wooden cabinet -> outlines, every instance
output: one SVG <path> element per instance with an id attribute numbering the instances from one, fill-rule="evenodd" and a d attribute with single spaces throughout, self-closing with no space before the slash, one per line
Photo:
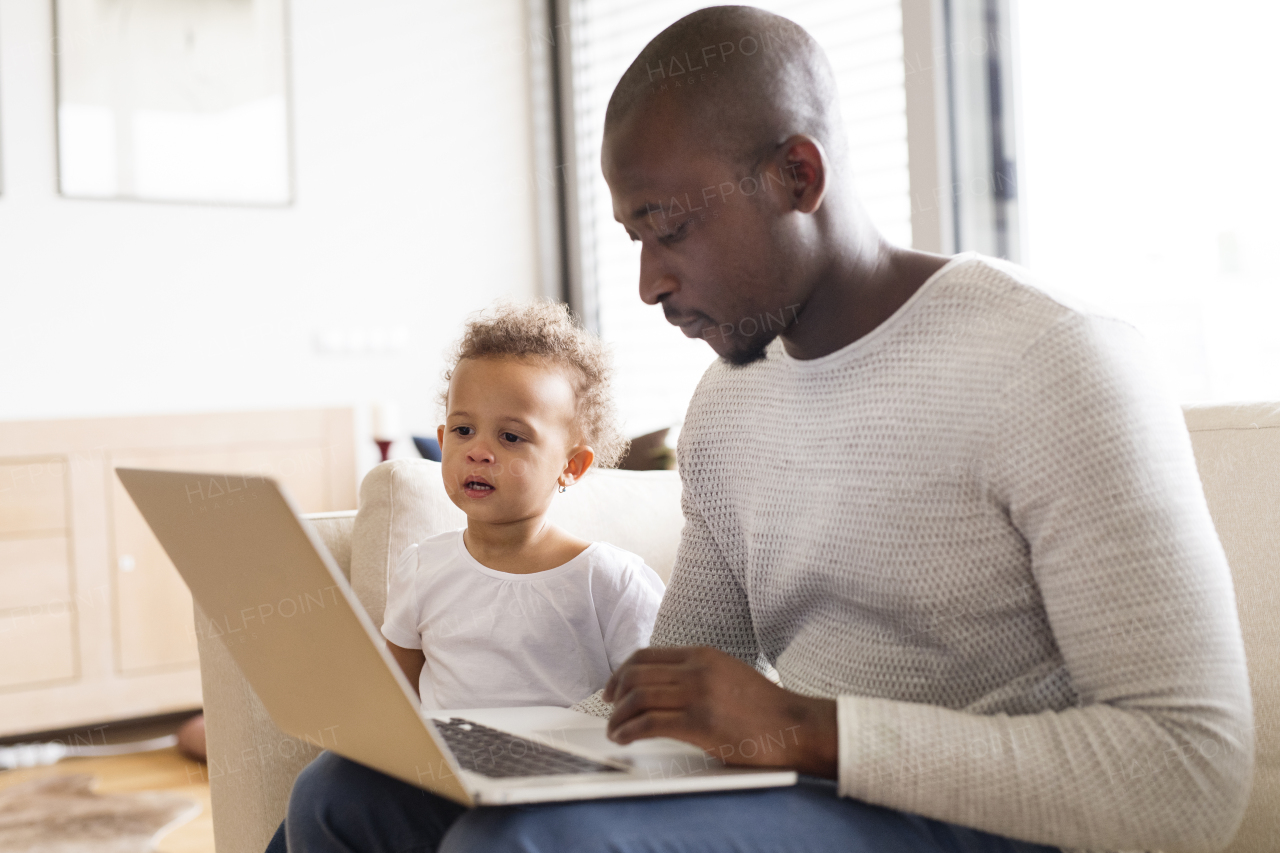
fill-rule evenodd
<path id="1" fill-rule="evenodd" d="M 118 632 L 117 665 L 121 673 L 137 673 L 164 667 L 196 665 L 198 658 L 192 615 L 192 600 L 186 586 L 117 479 L 113 476 L 110 506 L 112 551 L 116 574 L 115 620 Z M 279 480 L 304 512 L 329 511 L 330 485 L 322 447 L 258 448 L 241 446 L 201 451 L 166 451 L 111 454 L 110 467 L 156 468 L 225 474 L 264 474 Z"/>
<path id="2" fill-rule="evenodd" d="M 0 690 L 22 690 L 74 679 L 78 673 L 72 599 L 68 471 L 62 456 L 34 456 L 0 464 L 0 654 Z"/>
<path id="3" fill-rule="evenodd" d="M 0 423 L 0 736 L 198 707 L 201 701 L 192 601 L 188 590 L 113 473 L 115 467 L 137 467 L 271 476 L 281 482 L 304 513 L 355 509 L 356 481 L 352 410 L 336 409 L 34 422 Z"/>

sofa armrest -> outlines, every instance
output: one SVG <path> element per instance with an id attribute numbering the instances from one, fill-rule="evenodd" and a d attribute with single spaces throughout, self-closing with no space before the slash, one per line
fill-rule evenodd
<path id="1" fill-rule="evenodd" d="M 323 542 L 348 581 L 351 577 L 352 537 L 357 511 L 347 511 L 309 514 L 304 517 Z"/>
<path id="2" fill-rule="evenodd" d="M 285 814 L 295 776 L 329 744 L 315 744 L 287 735 L 277 727 L 236 664 L 221 637 L 204 630 L 197 630 L 208 758 L 207 770 L 217 853 L 262 853 Z M 356 512 L 314 514 L 306 517 L 347 578 L 350 574 L 351 533 Z M 209 621 L 196 604 L 196 626 L 209 626 Z"/>

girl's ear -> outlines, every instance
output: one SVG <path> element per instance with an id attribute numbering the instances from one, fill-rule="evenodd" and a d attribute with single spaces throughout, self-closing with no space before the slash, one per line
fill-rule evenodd
<path id="1" fill-rule="evenodd" d="M 594 451 L 588 445 L 578 445 L 572 449 L 560 479 L 562 485 L 567 486 L 571 485 L 583 476 L 594 460 Z"/>
<path id="2" fill-rule="evenodd" d="M 444 439 L 445 425 L 439 425 L 437 432 L 437 438 L 439 446 L 443 449 Z"/>

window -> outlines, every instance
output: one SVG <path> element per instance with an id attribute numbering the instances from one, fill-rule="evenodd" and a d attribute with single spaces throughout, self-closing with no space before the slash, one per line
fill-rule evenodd
<path id="1" fill-rule="evenodd" d="M 1014 7 L 1022 134 L 1019 192 L 1025 214 L 1024 262 L 1048 280 L 1141 329 L 1167 373 L 1172 391 L 1184 401 L 1280 399 L 1280 275 L 1269 252 L 1280 229 L 1280 78 L 1274 70 L 1274 34 L 1280 26 L 1280 5 L 1268 3 L 1205 4 L 1079 0 L 1073 3 L 1020 2 Z"/>
<path id="2" fill-rule="evenodd" d="M 836 69 L 858 186 L 874 220 L 888 239 L 902 245 L 917 244 L 943 253 L 967 248 L 1007 256 L 1032 268 L 1045 281 L 1137 326 L 1146 336 L 1178 398 L 1188 402 L 1280 398 L 1280 337 L 1271 329 L 1280 313 L 1280 275 L 1265 253 L 1280 225 L 1280 79 L 1269 65 L 1268 35 L 1280 28 L 1277 4 L 1112 3 L 1100 0 L 1069 4 L 995 0 L 767 0 L 759 5 L 798 21 L 824 46 Z M 694 0 L 557 0 L 570 39 L 563 91 L 572 162 L 570 239 L 586 319 L 615 347 L 619 395 L 629 435 L 676 423 L 713 353 L 704 342 L 686 340 L 637 295 L 638 252 L 614 220 L 598 161 L 605 105 L 619 76 L 646 42 L 671 22 L 706 3 Z M 931 64 L 946 70 L 921 88 Z M 907 167 L 909 109 L 914 161 Z M 904 16 L 911 52 L 904 59 Z"/>
<path id="3" fill-rule="evenodd" d="M 715 355 L 704 341 L 687 339 L 666 321 L 659 306 L 645 306 L 638 297 L 638 250 L 613 217 L 610 196 L 599 167 L 604 112 L 616 82 L 645 44 L 672 22 L 708 3 L 685 0 L 657 0 L 640 4 L 626 0 L 568 0 L 572 89 L 572 123 L 579 247 L 585 310 L 614 351 L 617 370 L 616 392 L 627 433 L 633 437 L 680 421 L 698 380 Z M 851 144 L 851 159 L 863 202 L 887 239 L 906 246 L 912 242 L 901 0 L 768 0 L 756 4 L 798 22 L 824 47 L 834 67 Z"/>

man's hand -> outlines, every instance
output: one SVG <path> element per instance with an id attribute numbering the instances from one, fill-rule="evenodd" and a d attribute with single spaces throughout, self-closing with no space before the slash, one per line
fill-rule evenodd
<path id="1" fill-rule="evenodd" d="M 812 775 L 833 779 L 837 776 L 838 731 L 835 701 L 802 696 L 778 687 L 753 668 L 733 657 L 706 646 L 639 649 L 615 672 L 605 688 L 603 698 L 615 705 L 608 727 L 609 738 L 623 745 L 642 738 L 662 736 L 689 742 L 728 764 L 790 768 Z"/>

